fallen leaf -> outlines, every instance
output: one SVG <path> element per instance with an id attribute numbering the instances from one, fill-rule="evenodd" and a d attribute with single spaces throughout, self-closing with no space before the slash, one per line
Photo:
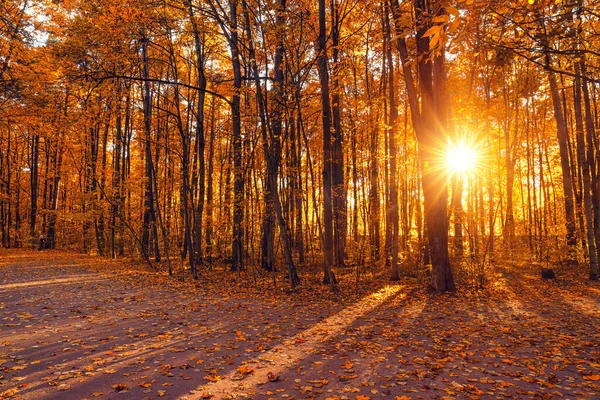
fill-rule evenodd
<path id="1" fill-rule="evenodd" d="M 116 384 L 112 386 L 115 391 L 120 392 L 124 392 L 122 391 L 128 390 L 128 386 L 124 384 Z"/>
<path id="2" fill-rule="evenodd" d="M 19 391 L 20 390 L 16 387 L 9 389 L 1 393 L 0 394 L 0 398 L 7 398 L 15 396 Z"/>

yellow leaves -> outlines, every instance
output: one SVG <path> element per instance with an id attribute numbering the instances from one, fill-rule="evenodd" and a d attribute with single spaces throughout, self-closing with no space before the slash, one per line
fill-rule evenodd
<path id="1" fill-rule="evenodd" d="M 145 382 L 140 383 L 139 386 L 144 388 L 148 388 L 152 386 L 152 384 L 144 381 Z"/>
<path id="2" fill-rule="evenodd" d="M 158 390 L 157 392 L 157 396 L 160 397 L 161 397 L 165 396 L 166 392 L 165 390 Z"/>
<path id="3" fill-rule="evenodd" d="M 117 370 L 113 368 L 108 368 L 110 369 L 105 369 L 103 372 L 106 374 L 113 374 L 117 372 Z"/>
<path id="4" fill-rule="evenodd" d="M 203 377 L 210 382 L 216 382 L 222 379 L 222 376 L 216 375 L 208 375 Z"/>
<path id="5" fill-rule="evenodd" d="M 412 398 L 408 396 L 404 395 L 402 396 L 397 396 L 396 395 L 395 400 L 412 400 Z"/>
<path id="6" fill-rule="evenodd" d="M 242 365 L 236 369 L 239 374 L 244 375 L 248 375 L 254 373 L 254 369 L 251 368 L 246 365 Z"/>
<path id="7" fill-rule="evenodd" d="M 346 369 L 348 370 L 353 368 L 354 366 L 354 364 L 350 362 L 351 361 L 347 359 L 345 363 L 341 366 L 342 369 Z"/>
<path id="8" fill-rule="evenodd" d="M 358 395 L 357 397 L 356 395 L 356 400 L 370 400 L 371 398 L 370 396 L 364 395 Z"/>
<path id="9" fill-rule="evenodd" d="M 15 396 L 19 391 L 20 390 L 16 387 L 9 389 L 1 393 L 0 394 L 0 398 L 9 398 Z"/>

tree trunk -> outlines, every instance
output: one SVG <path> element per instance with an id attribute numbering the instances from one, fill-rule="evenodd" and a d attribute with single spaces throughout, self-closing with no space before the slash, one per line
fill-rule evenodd
<path id="1" fill-rule="evenodd" d="M 397 154 L 395 135 L 396 136 L 398 115 L 394 76 L 395 71 L 392 54 L 392 47 L 387 45 L 387 51 L 385 55 L 387 61 L 389 108 L 389 122 L 386 131 L 388 139 L 389 153 L 389 196 L 386 213 L 390 224 L 391 232 L 391 241 L 390 245 L 391 257 L 391 280 L 396 281 L 400 280 L 398 260 L 399 244 L 399 222 L 398 199 L 397 166 L 396 160 Z M 385 27 L 386 41 L 391 43 L 391 30 L 389 16 L 389 7 L 386 3 L 385 8 Z"/>
<path id="2" fill-rule="evenodd" d="M 436 292 L 454 291 L 455 287 L 451 270 L 448 252 L 447 192 L 447 182 L 439 176 L 444 169 L 443 161 L 437 155 L 441 143 L 447 143 L 444 139 L 446 123 L 445 100 L 446 93 L 445 82 L 444 52 L 442 48 L 434 57 L 434 64 L 429 57 L 429 37 L 423 36 L 429 27 L 429 19 L 434 10 L 426 6 L 425 0 L 416 0 L 415 5 L 418 24 L 417 48 L 420 55 L 419 62 L 419 80 L 421 92 L 422 117 L 421 122 L 421 131 L 417 130 L 417 139 L 419 143 L 419 155 L 423 163 L 422 174 L 425 216 L 432 267 L 431 272 L 431 288 Z"/>
<path id="3" fill-rule="evenodd" d="M 334 237 L 333 216 L 332 193 L 333 153 L 332 147 L 331 126 L 331 109 L 330 98 L 327 47 L 326 13 L 325 0 L 319 0 L 319 28 L 317 64 L 320 82 L 321 92 L 323 147 L 324 166 L 323 169 L 323 217 L 324 229 L 323 236 L 324 258 L 324 271 L 323 283 L 328 284 L 333 284 L 337 283 L 334 275 L 331 269 L 334 264 Z"/>
<path id="4" fill-rule="evenodd" d="M 188 15 L 193 31 L 196 61 L 196 71 L 197 85 L 196 118 L 195 153 L 194 158 L 196 161 L 195 169 L 197 170 L 197 188 L 198 192 L 194 212 L 194 251 L 195 265 L 202 264 L 203 253 L 202 252 L 202 234 L 206 186 L 205 183 L 205 117 L 204 109 L 205 103 L 205 93 L 207 82 L 205 75 L 205 65 L 204 36 L 201 37 L 201 33 L 197 23 L 192 4 L 190 0 L 186 0 L 186 4 L 188 9 Z"/>
<path id="5" fill-rule="evenodd" d="M 38 203 L 39 175 L 39 144 L 40 138 L 38 134 L 31 137 L 30 156 L 30 163 L 29 167 L 30 171 L 30 191 L 31 195 L 30 218 L 29 232 L 31 237 L 37 239 L 36 233 L 37 225 Z"/>
<path id="6" fill-rule="evenodd" d="M 555 119 L 557 127 L 559 150 L 561 165 L 564 196 L 566 236 L 567 246 L 571 249 L 567 256 L 571 262 L 576 262 L 576 256 L 573 250 L 577 243 L 572 181 L 571 176 L 570 163 L 568 147 L 568 130 L 561 105 L 559 91 L 555 73 L 550 70 L 552 63 L 551 56 L 548 49 L 545 53 L 545 60 L 550 88 L 550 92 L 553 105 Z"/>
<path id="7" fill-rule="evenodd" d="M 592 204 L 592 209 L 594 236 L 596 251 L 600 250 L 600 184 L 597 169 L 598 165 L 596 161 L 595 130 L 591 106 L 590 96 L 587 79 L 583 79 L 582 86 L 585 114 L 585 121 L 587 148 L 586 150 L 591 178 Z M 594 280 L 598 279 L 598 270 L 590 270 L 590 279 Z M 586 67 L 585 60 L 581 60 L 581 70 L 585 75 Z"/>
<path id="8" fill-rule="evenodd" d="M 145 80 L 143 86 L 143 106 L 144 126 L 145 140 L 144 144 L 145 152 L 145 181 L 144 202 L 141 251 L 145 258 L 149 257 L 151 249 L 151 237 L 153 229 L 152 225 L 155 224 L 154 195 L 153 176 L 152 172 L 153 168 L 152 143 L 151 133 L 152 129 L 151 121 L 152 113 L 152 99 L 150 90 L 149 73 L 148 46 L 149 40 L 145 35 L 142 40 L 143 64 L 143 76 Z"/>
<path id="9" fill-rule="evenodd" d="M 237 9 L 238 5 L 238 0 L 230 0 L 229 4 L 230 10 L 230 17 L 229 21 L 230 27 L 230 49 L 232 56 L 232 63 L 234 78 L 234 92 L 231 103 L 233 138 L 233 160 L 234 179 L 233 196 L 233 233 L 232 258 L 231 271 L 240 271 L 244 269 L 243 256 L 243 248 L 244 232 L 243 228 L 244 212 L 243 204 L 244 202 L 244 181 L 242 161 L 242 142 L 241 127 L 240 96 L 242 85 L 242 79 L 238 39 Z"/>
<path id="10" fill-rule="evenodd" d="M 594 217 L 591 192 L 592 188 L 590 164 L 595 165 L 593 161 L 593 152 L 586 151 L 586 140 L 593 139 L 593 135 L 586 134 L 584 130 L 584 120 L 582 108 L 582 93 L 581 64 L 585 61 L 575 62 L 574 102 L 574 106 L 577 136 L 577 153 L 582 170 L 583 180 L 583 192 L 585 223 L 585 228 L 590 266 L 589 278 L 593 280 L 598 280 L 598 264 L 596 242 L 594 227 Z M 593 147 L 593 143 L 587 143 L 587 148 Z M 591 160 L 587 157 L 591 153 Z"/>

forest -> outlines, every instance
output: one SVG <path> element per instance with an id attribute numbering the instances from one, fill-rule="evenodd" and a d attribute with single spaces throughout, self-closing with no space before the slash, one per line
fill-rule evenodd
<path id="1" fill-rule="evenodd" d="M 33 248 L 42 234 L 49 248 L 70 249 L 110 259 L 132 257 L 188 281 L 210 273 L 215 264 L 235 273 L 242 271 L 277 277 L 292 289 L 302 285 L 304 277 L 313 273 L 323 284 L 335 285 L 340 274 L 383 274 L 389 281 L 424 273 L 434 292 L 454 291 L 458 285 L 485 286 L 494 260 L 524 257 L 545 267 L 583 265 L 590 280 L 597 280 L 600 245 L 600 51 L 600 3 L 587 0 L 530 0 L 526 1 L 440 0 L 2 0 L 0 4 L 0 235 L 3 248 Z"/>

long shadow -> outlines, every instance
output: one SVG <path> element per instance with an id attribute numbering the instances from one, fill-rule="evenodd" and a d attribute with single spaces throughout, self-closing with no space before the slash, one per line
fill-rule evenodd
<path id="1" fill-rule="evenodd" d="M 570 303 L 560 305 L 556 319 L 552 313 L 551 289 L 541 294 L 524 280 L 517 280 L 504 297 L 473 299 L 456 296 L 436 296 L 405 286 L 394 286 L 381 293 L 375 293 L 354 304 L 329 310 L 315 307 L 300 309 L 292 304 L 209 296 L 193 299 L 170 288 L 146 287 L 128 282 L 75 282 L 61 287 L 61 298 L 50 290 L 54 285 L 20 288 L 19 297 L 0 310 L 1 322 L 27 310 L 35 317 L 20 321 L 18 326 L 0 326 L 2 335 L 8 331 L 17 331 L 15 343 L 0 348 L 1 368 L 11 368 L 0 382 L 0 392 L 25 382 L 27 386 L 20 388 L 23 398 L 82 398 L 101 393 L 98 398 L 143 398 L 165 392 L 165 398 L 199 398 L 212 391 L 214 398 L 241 393 L 256 400 L 284 394 L 298 398 L 369 395 L 404 395 L 431 398 L 453 393 L 458 396 L 489 396 L 493 393 L 516 398 L 528 398 L 558 390 L 570 395 L 577 389 L 584 398 L 593 387 L 581 376 L 593 376 L 592 358 L 597 356 L 597 339 L 590 329 L 598 326 L 590 314 L 583 313 Z M 582 372 L 569 365 L 551 373 L 565 388 L 573 377 L 578 388 L 571 392 L 555 387 L 547 367 L 562 365 L 545 362 L 557 349 L 572 357 L 579 353 L 587 364 Z M 118 394 L 112 385 L 127 385 L 127 394 Z M 560 347 L 561 341 L 576 342 L 568 347 Z M 48 342 L 46 334 L 63 342 Z M 552 331 L 557 340 L 547 338 L 547 331 Z M 579 344 L 577 334 L 583 334 L 584 341 Z"/>
<path id="2" fill-rule="evenodd" d="M 182 306 L 184 298 L 178 299 L 176 294 L 160 295 L 158 300 L 144 304 L 132 303 L 130 312 L 124 304 L 103 326 L 95 326 L 82 329 L 77 312 L 88 314 L 102 312 L 102 304 L 85 308 L 85 300 L 87 296 L 108 300 L 108 304 L 123 298 L 118 293 L 133 297 L 144 289 L 120 285 L 100 290 L 103 286 L 94 285 L 92 291 L 88 282 L 72 294 L 68 284 L 62 286 L 62 299 L 53 298 L 48 286 L 30 286 L 22 289 L 18 297 L 13 298 L 9 308 L 13 314 L 28 308 L 33 303 L 21 301 L 33 295 L 47 300 L 44 310 L 49 310 L 56 315 L 57 323 L 50 323 L 50 329 L 57 331 L 71 343 L 76 340 L 95 338 L 103 344 L 93 349 L 63 351 L 66 344 L 56 343 L 33 347 L 39 336 L 34 334 L 27 341 L 21 340 L 29 347 L 11 351 L 12 363 L 6 363 L 5 368 L 19 367 L 25 364 L 20 361 L 31 361 L 24 370 L 17 369 L 13 377 L 49 378 L 41 385 L 31 383 L 20 389 L 23 396 L 34 398 L 70 398 L 89 395 L 87 388 L 99 387 L 106 392 L 123 372 L 132 376 L 136 374 L 148 374 L 148 380 L 164 376 L 177 382 L 176 386 L 167 386 L 170 396 L 183 394 L 196 386 L 203 376 L 212 376 L 234 368 L 240 362 L 228 360 L 231 351 L 239 351 L 242 355 L 262 351 L 305 328 L 308 323 L 292 324 L 277 335 L 267 332 L 255 334 L 258 339 L 241 338 L 238 330 L 263 325 L 270 330 L 282 314 L 288 311 L 283 307 L 264 304 L 257 306 L 260 312 L 248 315 L 248 309 L 257 304 L 233 299 L 212 299 L 221 309 L 206 311 L 201 307 L 189 310 Z M 132 330 L 166 341 L 153 349 L 151 345 L 143 352 L 136 348 L 131 355 L 123 356 L 123 352 L 128 352 L 127 340 L 110 338 Z M 199 334 L 196 328 L 180 339 L 181 322 L 187 320 L 204 320 L 206 325 L 210 325 L 212 334 Z M 139 371 L 124 372 L 127 362 L 137 362 L 141 356 L 146 358 L 139 366 Z M 149 388 L 141 386 L 129 388 L 133 397 L 142 396 Z M 24 323 L 10 328 L 15 330 L 17 338 L 26 328 Z M 38 376 L 44 369 L 59 364 L 44 377 Z M 165 372 L 173 369 L 178 365 L 184 367 L 180 373 Z M 140 343 L 139 335 L 130 339 L 129 344 Z M 190 360 L 190 352 L 200 353 L 200 357 L 194 356 L 195 360 Z M 138 318 L 141 312 L 149 318 L 140 322 Z M 148 371 L 148 362 L 159 363 L 158 368 L 152 365 Z M 56 363 L 57 353 L 64 353 Z M 77 306 L 75 315 L 68 314 Z M 187 312 L 183 319 L 176 317 Z M 70 317 L 76 318 L 74 323 L 70 323 Z M 115 350 L 115 346 L 120 347 L 121 353 Z M 234 359 L 240 358 L 240 354 L 235 354 Z M 68 390 L 61 392 L 66 386 L 68 382 Z M 105 298 L 110 292 L 114 296 Z M 51 384 L 59 390 L 44 384 Z M 158 331 L 149 333 L 154 328 Z"/>

